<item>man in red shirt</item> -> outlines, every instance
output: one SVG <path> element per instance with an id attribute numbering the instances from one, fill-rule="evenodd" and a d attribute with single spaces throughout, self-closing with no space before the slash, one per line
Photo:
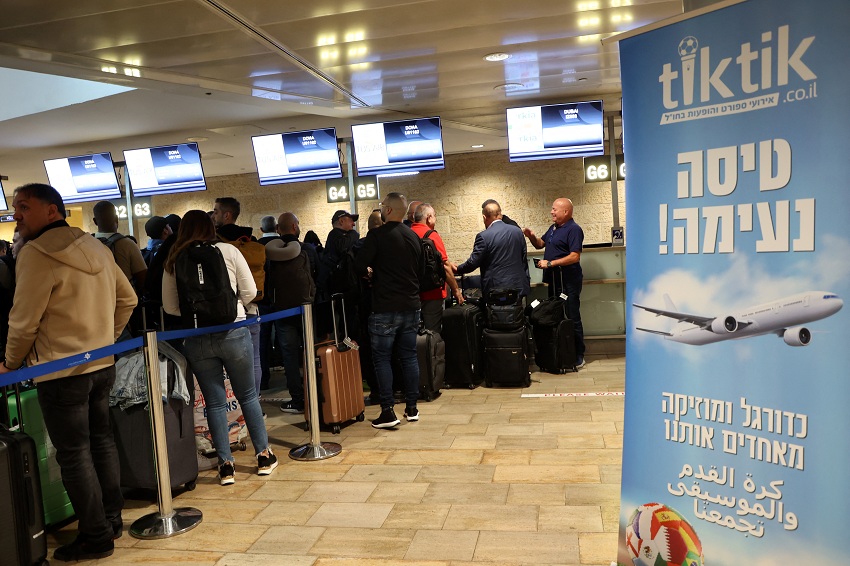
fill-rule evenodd
<path id="1" fill-rule="evenodd" d="M 428 203 L 421 203 L 415 208 L 411 228 L 417 236 L 421 238 L 430 230 L 435 230 L 428 237 L 433 240 L 437 249 L 441 254 L 446 275 L 446 283 L 459 304 L 463 304 L 464 300 L 461 292 L 449 263 L 444 243 L 435 229 L 436 219 L 434 208 Z M 447 292 L 445 285 L 444 287 L 420 293 L 421 309 L 421 315 L 424 322 L 425 329 L 441 333 L 443 312 Z"/>

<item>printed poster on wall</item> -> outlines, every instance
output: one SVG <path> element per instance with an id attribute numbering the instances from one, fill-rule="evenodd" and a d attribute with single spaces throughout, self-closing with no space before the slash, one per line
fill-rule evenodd
<path id="1" fill-rule="evenodd" d="M 841 564 L 848 551 L 846 509 L 850 499 L 850 377 L 850 309 L 843 304 L 850 296 L 850 157 L 846 148 L 849 122 L 850 3 L 845 0 L 748 0 L 620 40 L 625 154 L 630 165 L 626 207 L 629 215 L 627 367 L 623 467 L 618 563 L 625 565 L 716 565 Z"/>

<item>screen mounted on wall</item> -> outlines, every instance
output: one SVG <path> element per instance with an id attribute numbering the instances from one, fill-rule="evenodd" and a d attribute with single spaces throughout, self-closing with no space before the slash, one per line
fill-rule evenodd
<path id="1" fill-rule="evenodd" d="M 509 156 L 511 162 L 545 159 L 602 155 L 604 151 L 604 134 L 602 101 L 593 101 L 507 109 L 507 116 Z"/>
<path id="2" fill-rule="evenodd" d="M 124 156 L 133 196 L 137 197 L 205 190 L 206 186 L 198 146 L 195 142 L 130 150 L 124 150 Z"/>
<path id="3" fill-rule="evenodd" d="M 376 175 L 439 169 L 445 168 L 440 121 L 439 117 L 426 118 L 351 126 L 357 172 L 358 175 Z"/>
<path id="4" fill-rule="evenodd" d="M 260 184 L 266 185 L 290 182 L 323 179 L 338 178 L 342 176 L 335 127 L 313 130 L 251 137 Z"/>
<path id="5" fill-rule="evenodd" d="M 10 208 L 7 201 L 3 187 L 2 180 L 0 180 L 0 206 L 0 210 L 5 211 L 9 210 Z"/>
<path id="6" fill-rule="evenodd" d="M 106 200 L 120 198 L 121 194 L 110 152 L 92 154 L 55 159 L 45 160 L 44 164 L 49 184 L 58 190 L 65 204 L 79 202 Z"/>

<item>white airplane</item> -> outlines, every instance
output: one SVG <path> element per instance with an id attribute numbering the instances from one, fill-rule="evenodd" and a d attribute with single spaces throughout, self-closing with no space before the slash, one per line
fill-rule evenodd
<path id="1" fill-rule="evenodd" d="M 816 291 L 809 291 L 760 305 L 747 308 L 738 313 L 711 317 L 699 316 L 676 311 L 674 306 L 668 295 L 664 296 L 668 309 L 664 310 L 635 304 L 634 306 L 655 314 L 671 318 L 690 325 L 667 332 L 637 327 L 637 330 L 663 335 L 667 340 L 693 345 L 703 345 L 727 340 L 744 338 L 772 333 L 782 338 L 787 345 L 796 347 L 809 345 L 811 338 L 811 330 L 801 325 L 828 317 L 839 311 L 843 305 L 843 301 L 835 293 Z"/>

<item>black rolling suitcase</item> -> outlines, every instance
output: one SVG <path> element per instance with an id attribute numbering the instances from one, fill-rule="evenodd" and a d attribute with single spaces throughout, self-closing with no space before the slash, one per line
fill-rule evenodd
<path id="1" fill-rule="evenodd" d="M 25 566 L 47 564 L 47 546 L 38 463 L 38 456 L 35 441 L 28 435 L 21 432 L 7 430 L 4 426 L 0 426 L 0 555 L 4 564 L 16 564 Z M 18 416 L 22 413 L 18 406 Z"/>
<path id="2" fill-rule="evenodd" d="M 464 387 L 472 389 L 478 386 L 483 380 L 483 370 L 481 362 L 481 339 L 483 328 L 483 316 L 480 308 L 468 303 L 461 305 L 454 305 L 444 311 L 442 331 L 442 337 L 445 343 L 446 359 L 445 388 L 459 388 Z"/>
<path id="3" fill-rule="evenodd" d="M 576 355 L 574 324 L 571 319 L 564 319 L 554 326 L 533 325 L 533 336 L 535 348 L 535 363 L 541 371 L 557 374 L 562 374 L 568 371 L 576 371 L 577 353 Z"/>
<path id="4" fill-rule="evenodd" d="M 420 327 L 417 336 L 416 345 L 420 379 L 419 399 L 428 402 L 432 401 L 440 395 L 440 391 L 444 386 L 445 371 L 446 365 L 445 343 L 440 334 Z M 392 363 L 393 377 L 393 389 L 397 398 L 404 399 L 403 375 L 400 359 L 394 347 Z"/>
<path id="5" fill-rule="evenodd" d="M 156 490 L 158 486 L 153 458 L 153 448 L 149 408 L 144 403 L 131 406 L 125 409 L 115 406 L 110 408 L 113 424 L 113 430 L 120 463 L 122 488 Z M 194 387 L 187 385 L 191 403 L 187 406 L 182 399 L 169 398 L 163 406 L 163 410 L 170 476 L 172 490 L 184 485 L 189 491 L 195 488 L 199 470 L 194 428 Z M 168 359 L 165 365 L 168 369 L 167 376 L 160 376 L 168 379 L 168 391 L 172 391 L 175 374 L 175 361 Z M 144 355 L 141 351 L 132 355 Z"/>
<path id="6" fill-rule="evenodd" d="M 505 387 L 528 387 L 531 381 L 529 368 L 530 364 L 530 357 L 528 335 L 528 329 L 524 327 L 511 331 L 493 330 L 485 328 L 483 332 L 483 345 L 485 361 L 485 386 L 490 387 L 498 386 Z"/>

